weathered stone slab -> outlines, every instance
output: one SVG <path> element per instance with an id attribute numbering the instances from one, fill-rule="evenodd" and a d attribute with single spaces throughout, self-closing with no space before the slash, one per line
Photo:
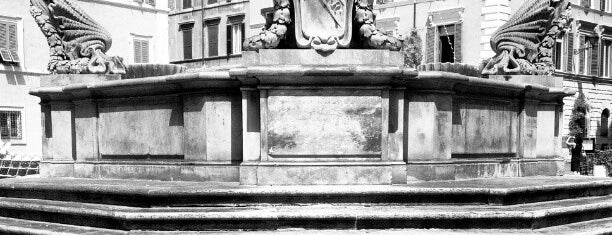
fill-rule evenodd
<path id="1" fill-rule="evenodd" d="M 562 88 L 563 86 L 563 79 L 564 78 L 560 77 L 541 75 L 489 75 L 489 79 L 507 81 L 511 83 L 520 84 L 533 84 L 545 86 L 549 87 Z"/>
<path id="2" fill-rule="evenodd" d="M 51 75 L 40 76 L 40 83 L 41 87 L 58 86 L 62 86 L 81 83 L 95 83 L 99 82 L 117 80 L 121 79 L 121 75 L 117 74 L 113 75 L 99 74 L 55 74 Z"/>
<path id="3" fill-rule="evenodd" d="M 259 166 L 257 169 L 257 185 L 326 185 L 357 184 L 368 185 L 391 184 L 392 180 L 392 171 L 391 166 L 369 165 L 354 166 L 344 165 L 333 165 L 315 166 L 297 165 L 293 166 L 289 165 L 271 165 L 269 166 Z"/>
<path id="4" fill-rule="evenodd" d="M 268 132 L 267 137 L 270 155 L 381 155 L 382 124 L 382 99 L 379 91 L 359 90 L 270 90 L 268 100 Z"/>
<path id="5" fill-rule="evenodd" d="M 133 155 L 183 155 L 183 116 L 182 109 L 177 98 L 166 97 L 165 99 L 161 97 L 156 100 L 126 99 L 110 101 L 100 104 L 99 113 L 99 130 L 100 152 L 101 156 L 110 155 L 124 156 Z"/>
<path id="6" fill-rule="evenodd" d="M 297 49 L 277 50 L 263 49 L 258 52 L 250 51 L 243 51 L 243 57 L 246 65 L 252 65 L 369 65 L 373 66 L 382 65 L 400 66 L 403 65 L 403 53 L 385 50 L 353 50 L 349 49 L 341 50 L 337 50 L 330 54 L 326 55 L 322 55 L 313 50 L 301 50 Z"/>
<path id="7" fill-rule="evenodd" d="M 509 101 L 508 102 L 489 100 L 467 99 L 460 99 L 458 98 L 453 100 L 453 148 L 452 153 L 456 156 L 462 156 L 469 157 L 468 155 L 475 157 L 480 154 L 503 153 L 516 153 L 517 149 L 516 145 L 517 137 L 517 105 Z"/>

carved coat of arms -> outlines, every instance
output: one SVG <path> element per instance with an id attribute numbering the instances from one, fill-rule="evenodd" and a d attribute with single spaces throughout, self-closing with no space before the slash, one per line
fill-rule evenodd
<path id="1" fill-rule="evenodd" d="M 296 12 L 295 21 L 297 45 L 302 48 L 313 48 L 323 51 L 331 51 L 337 48 L 347 48 L 351 42 L 353 0 L 294 0 L 294 4 L 298 10 Z"/>
<path id="2" fill-rule="evenodd" d="M 285 40 L 290 27 L 294 25 L 296 46 L 300 48 L 312 48 L 319 52 L 331 52 L 338 48 L 348 48 L 352 46 L 356 48 L 364 48 L 385 49 L 397 51 L 401 46 L 401 41 L 394 37 L 386 34 L 375 27 L 375 18 L 372 8 L 372 4 L 367 0 L 274 0 L 274 12 L 272 23 L 263 28 L 259 34 L 249 38 L 243 43 L 244 50 L 253 50 L 278 48 L 281 40 Z M 354 39 L 356 45 L 351 45 L 352 36 L 359 37 Z M 359 35 L 352 35 L 354 29 L 359 32 Z"/>

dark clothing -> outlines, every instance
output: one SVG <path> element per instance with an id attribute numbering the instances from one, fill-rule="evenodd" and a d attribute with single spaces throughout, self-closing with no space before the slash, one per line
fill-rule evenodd
<path id="1" fill-rule="evenodd" d="M 578 144 L 573 148 L 571 150 L 571 171 L 580 171 L 580 164 L 582 148 L 583 147 L 582 144 Z"/>

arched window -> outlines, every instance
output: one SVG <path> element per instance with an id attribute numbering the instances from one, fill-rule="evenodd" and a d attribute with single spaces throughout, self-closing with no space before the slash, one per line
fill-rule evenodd
<path id="1" fill-rule="evenodd" d="M 607 108 L 602 111 L 600 123 L 600 136 L 608 137 L 608 124 L 610 113 L 609 108 L 608 110 Z"/>

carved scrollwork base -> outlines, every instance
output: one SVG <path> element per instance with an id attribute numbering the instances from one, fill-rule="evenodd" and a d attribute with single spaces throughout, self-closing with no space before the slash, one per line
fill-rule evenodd
<path id="1" fill-rule="evenodd" d="M 75 74 L 82 73 L 121 74 L 125 74 L 125 66 L 122 58 L 114 56 L 109 58 L 105 53 L 111 47 L 112 41 L 108 32 L 69 0 L 30 0 L 30 13 L 46 38 L 50 49 L 50 60 L 48 64 L 48 70 L 52 73 L 71 73 Z"/>
<path id="2" fill-rule="evenodd" d="M 244 42 L 243 47 L 244 50 L 253 51 L 257 51 L 260 49 L 264 49 L 277 48 L 283 38 L 284 39 L 288 29 L 288 27 L 291 22 L 290 0 L 274 0 L 274 9 L 273 23 L 267 27 L 262 29 L 262 30 L 259 34 L 249 38 Z"/>
<path id="3" fill-rule="evenodd" d="M 372 7 L 369 5 L 367 0 L 355 0 L 356 7 L 355 14 L 355 21 L 360 25 L 359 29 L 361 37 L 366 47 L 378 49 L 386 49 L 394 51 L 400 50 L 401 46 L 401 41 L 394 37 L 386 34 L 376 28 L 374 24 L 374 15 L 372 11 Z"/>
<path id="4" fill-rule="evenodd" d="M 549 75 L 553 73 L 555 69 L 552 57 L 552 51 L 554 47 L 556 39 L 562 31 L 571 21 L 569 11 L 569 2 L 566 0 L 535 0 L 525 2 L 513 16 L 492 35 L 491 40 L 491 47 L 497 55 L 486 61 L 482 74 L 486 75 L 501 74 L 516 74 Z M 549 18 L 541 18 L 546 15 Z"/>

